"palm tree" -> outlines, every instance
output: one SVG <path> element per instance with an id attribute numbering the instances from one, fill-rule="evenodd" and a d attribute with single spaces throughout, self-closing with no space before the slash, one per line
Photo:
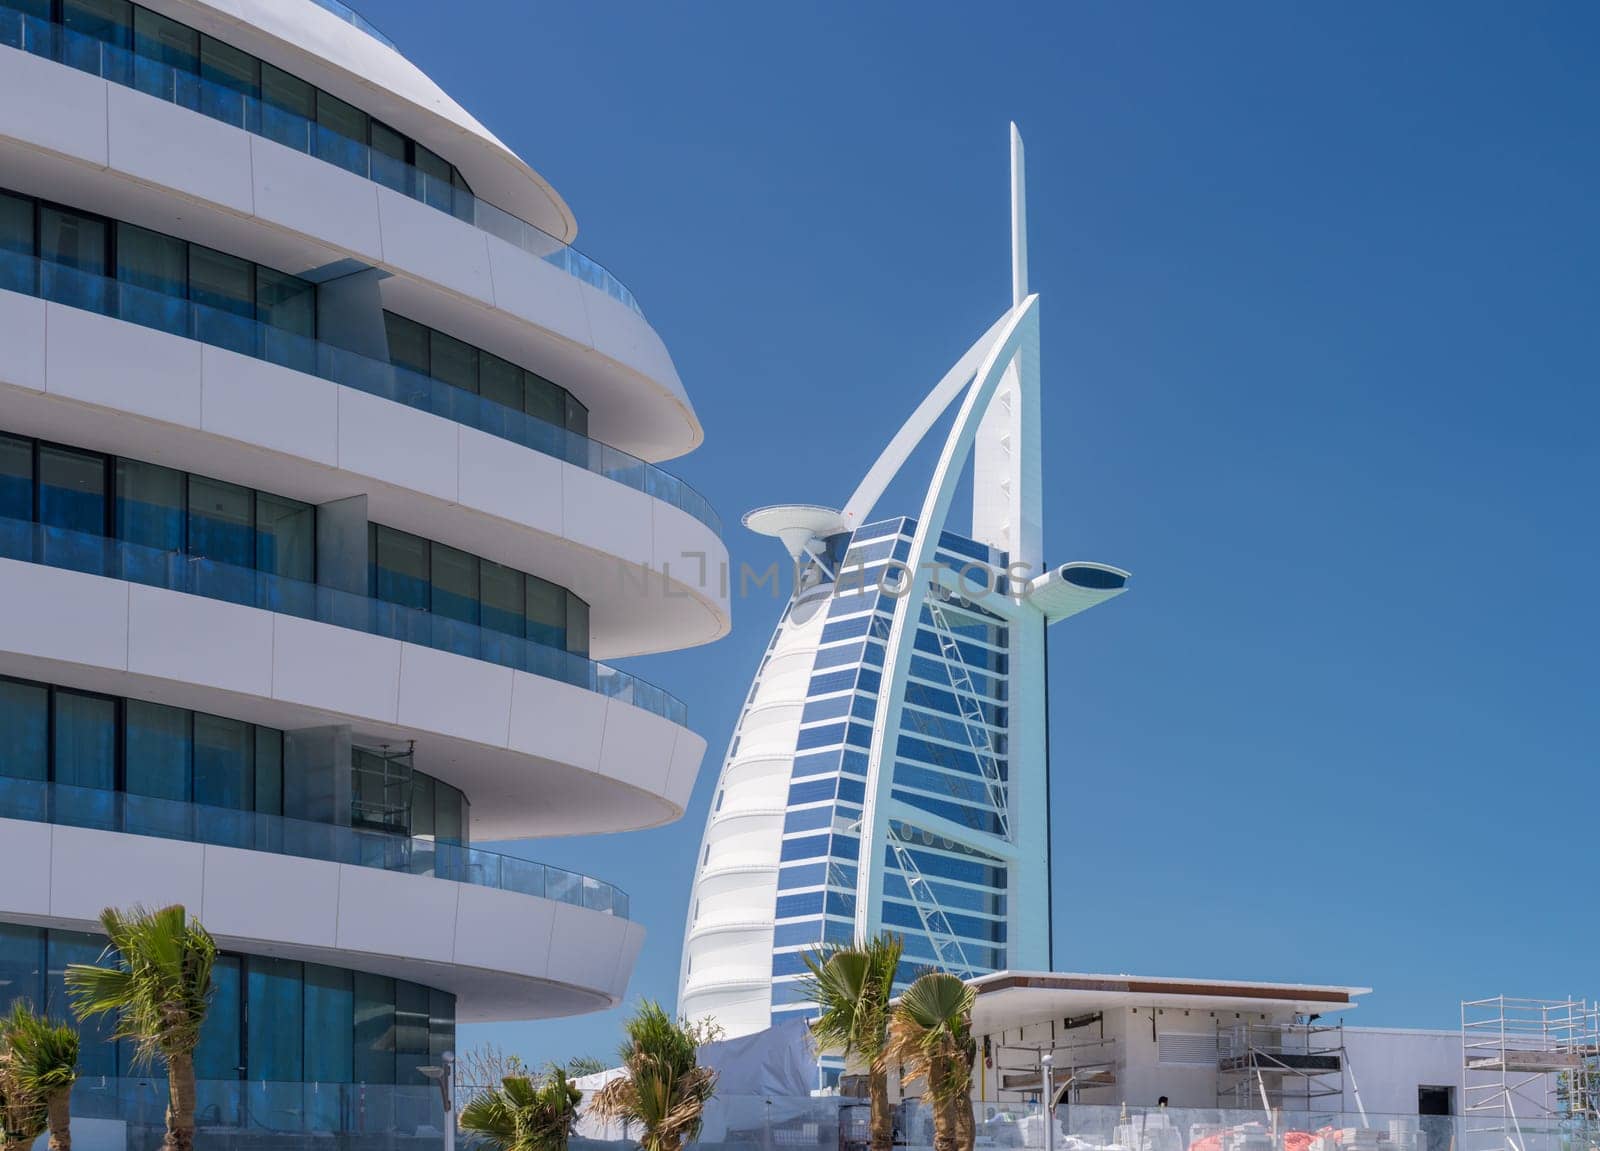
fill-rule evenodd
<path id="1" fill-rule="evenodd" d="M 920 975 L 902 995 L 891 1013 L 888 1042 L 881 1059 L 885 1066 L 896 1063 L 906 1068 L 905 1083 L 927 1080 L 926 1097 L 933 1111 L 935 1151 L 959 1151 L 972 1127 L 970 1094 L 972 1062 L 976 1050 L 971 1030 L 971 1013 L 976 992 L 958 977 L 945 972 L 930 971 Z M 968 1114 L 963 1124 L 959 1109 L 966 1107 Z"/>
<path id="2" fill-rule="evenodd" d="M 462 1130 L 476 1134 L 492 1151 L 565 1151 L 578 1116 L 577 1109 L 583 1094 L 561 1066 L 551 1065 L 537 1081 L 525 1076 L 506 1076 L 500 1087 L 475 1097 L 460 1111 L 459 1124 Z"/>
<path id="3" fill-rule="evenodd" d="M 0 1022 L 0 1043 L 4 1048 L 7 1062 L 8 1098 L 13 1091 L 43 1107 L 48 1121 L 50 1151 L 70 1151 L 70 1094 L 76 1078 L 79 1049 L 79 1035 L 70 1025 L 53 1023 L 37 1015 L 26 1001 L 18 1000 L 13 1005 L 11 1014 Z"/>
<path id="4" fill-rule="evenodd" d="M 212 994 L 212 974 L 217 952 L 214 940 L 198 921 L 190 920 L 183 905 L 175 905 L 152 911 L 136 906 L 126 913 L 110 907 L 101 912 L 101 923 L 109 942 L 97 965 L 71 964 L 64 977 L 75 1013 L 82 1020 L 113 1014 L 117 1022 L 111 1038 L 132 1040 L 135 1046 L 135 1066 L 149 1066 L 158 1059 L 166 1065 L 170 1091 L 163 1151 L 192 1151 L 196 1092 L 194 1054 Z"/>
<path id="5" fill-rule="evenodd" d="M 30 1146 L 47 1127 L 47 1112 L 45 1104 L 35 1093 L 26 1089 L 18 1072 L 18 1062 L 9 1047 L 0 1047 L 0 1148 L 4 1151 L 22 1151 Z"/>
<path id="6" fill-rule="evenodd" d="M 802 982 L 802 994 L 821 1009 L 810 1031 L 822 1051 L 837 1051 L 847 1059 L 854 1058 L 867 1066 L 872 1151 L 893 1151 L 893 1119 L 889 1101 L 887 1067 L 879 1061 L 885 1046 L 890 1002 L 903 947 L 900 937 L 885 933 L 859 947 L 834 946 L 802 957 L 810 973 Z"/>
<path id="7" fill-rule="evenodd" d="M 657 1002 L 646 1000 L 624 1027 L 629 1038 L 618 1053 L 624 1074 L 603 1086 L 593 1097 L 593 1112 L 600 1118 L 640 1124 L 642 1132 L 639 1142 L 645 1151 L 679 1151 L 684 1143 L 699 1136 L 705 1107 L 715 1091 L 716 1073 L 697 1064 L 694 1039 L 684 1024 L 673 1020 Z"/>

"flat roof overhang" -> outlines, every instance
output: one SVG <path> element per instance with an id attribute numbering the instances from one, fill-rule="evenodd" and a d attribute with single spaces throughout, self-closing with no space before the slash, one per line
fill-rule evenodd
<path id="1" fill-rule="evenodd" d="M 972 1019 L 975 1034 L 992 1034 L 1029 1024 L 1119 1008 L 1154 1007 L 1214 1011 L 1244 1011 L 1281 1015 L 1325 1013 L 1358 1007 L 1355 997 L 1370 993 L 1371 988 L 1075 973 L 1023 972 L 1002 971 L 968 981 L 977 993 Z"/>

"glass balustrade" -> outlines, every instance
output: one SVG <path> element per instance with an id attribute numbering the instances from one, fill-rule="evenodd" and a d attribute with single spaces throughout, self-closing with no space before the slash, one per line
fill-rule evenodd
<path id="1" fill-rule="evenodd" d="M 265 324 L 258 319 L 29 256 L 0 250 L 0 287 L 204 342 L 319 377 L 428 412 L 565 461 L 677 507 L 721 535 L 721 520 L 706 498 L 686 482 L 623 451 L 420 373 Z"/>
<path id="2" fill-rule="evenodd" d="M 681 726 L 687 726 L 686 704 L 666 691 L 635 676 L 557 648 L 415 608 L 181 552 L 174 552 L 29 521 L 0 518 L 0 557 L 93 574 L 234 603 L 352 629 L 486 661 L 567 683 L 646 710 Z"/>
<path id="3" fill-rule="evenodd" d="M 544 898 L 624 918 L 628 917 L 628 895 L 610 883 L 526 859 L 447 842 L 227 808 L 141 796 L 124 792 L 0 776 L 0 817 L 244 849 L 425 876 Z"/>
<path id="4" fill-rule="evenodd" d="M 392 49 L 398 50 L 395 42 L 354 9 L 338 0 L 312 0 L 316 5 L 348 22 L 379 42 Z"/>
<path id="5" fill-rule="evenodd" d="M 318 158 L 416 199 L 516 246 L 596 288 L 643 317 L 643 312 L 631 291 L 604 266 L 531 223 L 452 184 L 449 179 L 407 164 L 305 117 L 244 92 L 18 10 L 0 4 L 0 44 L 21 49 L 179 105 Z M 335 0 L 317 0 L 325 9 L 345 8 Z M 354 22 L 372 32 L 370 26 L 356 17 Z"/>

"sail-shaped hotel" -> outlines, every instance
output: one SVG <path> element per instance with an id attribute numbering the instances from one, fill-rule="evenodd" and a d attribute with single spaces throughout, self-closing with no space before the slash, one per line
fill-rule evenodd
<path id="1" fill-rule="evenodd" d="M 797 584 L 756 673 L 722 768 L 697 864 L 681 964 L 679 1011 L 690 1017 L 713 1016 L 734 1036 L 810 1011 L 801 990 L 802 956 L 824 942 L 846 942 L 890 930 L 906 939 L 902 979 L 933 963 L 964 976 L 1049 968 L 1051 902 L 1046 650 L 1047 626 L 1122 593 L 1129 573 L 1098 563 L 1046 564 L 1041 508 L 1039 299 L 1028 291 L 1022 144 L 1012 126 L 1012 303 L 917 405 L 841 509 L 805 504 L 765 508 L 746 516 L 747 527 L 780 538 L 796 562 Z M 880 508 L 878 499 L 917 446 L 954 407 L 947 436 L 915 519 Z M 965 532 L 949 522 L 954 495 L 971 462 L 972 522 Z"/>

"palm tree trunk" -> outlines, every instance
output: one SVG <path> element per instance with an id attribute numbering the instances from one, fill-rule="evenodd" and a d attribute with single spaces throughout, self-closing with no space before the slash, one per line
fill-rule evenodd
<path id="1" fill-rule="evenodd" d="M 929 1064 L 927 1097 L 931 1105 L 934 1128 L 933 1145 L 935 1151 L 957 1151 L 952 1102 L 947 1096 L 947 1082 L 950 1071 L 943 1057 L 934 1057 Z"/>
<path id="2" fill-rule="evenodd" d="M 70 1088 L 54 1090 L 47 1099 L 49 1139 L 48 1143 L 49 1151 L 71 1151 L 70 1116 Z"/>
<path id="3" fill-rule="evenodd" d="M 193 1151 L 196 1098 L 196 1085 L 192 1051 L 168 1053 L 169 1091 L 169 1105 L 166 1119 L 167 1127 L 163 1151 Z"/>
<path id="4" fill-rule="evenodd" d="M 893 1151 L 893 1119 L 889 1098 L 887 1069 L 880 1071 L 876 1070 L 869 1072 L 868 1083 L 870 1110 L 870 1151 Z"/>
<path id="5" fill-rule="evenodd" d="M 959 1095 L 953 1100 L 955 1137 L 958 1151 L 974 1151 L 975 1143 L 975 1115 L 969 1087 L 967 1092 Z"/>

